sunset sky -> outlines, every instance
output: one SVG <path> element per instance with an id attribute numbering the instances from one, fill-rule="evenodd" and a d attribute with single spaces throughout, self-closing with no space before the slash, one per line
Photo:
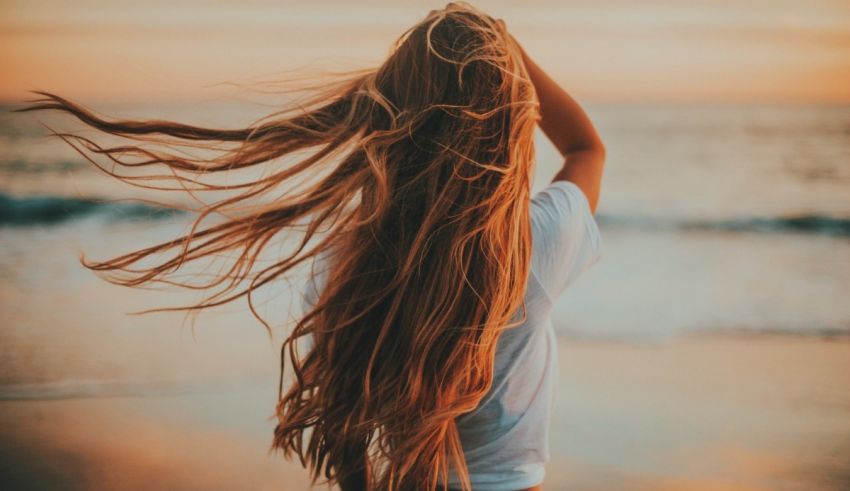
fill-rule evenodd
<path id="1" fill-rule="evenodd" d="M 0 100 L 27 99 L 27 89 L 42 89 L 94 102 L 175 102 L 216 97 L 225 82 L 249 83 L 254 80 L 274 78 L 277 72 L 310 69 L 360 68 L 381 63 L 394 39 L 433 8 L 445 6 L 443 1 L 305 2 L 258 0 L 239 1 L 89 0 L 0 0 Z M 705 0 L 689 1 L 651 0 L 644 2 L 620 0 L 546 1 L 477 1 L 475 5 L 503 19 L 533 57 L 579 97 L 594 101 L 850 102 L 850 3 L 846 0 Z"/>

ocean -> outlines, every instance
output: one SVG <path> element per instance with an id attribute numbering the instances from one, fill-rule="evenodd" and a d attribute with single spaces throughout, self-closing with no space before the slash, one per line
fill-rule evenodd
<path id="1" fill-rule="evenodd" d="M 846 376 L 839 375 L 845 344 L 811 348 L 813 339 L 846 339 L 850 329 L 850 106 L 660 105 L 588 105 L 609 152 L 598 216 L 603 238 L 603 257 L 559 299 L 553 317 L 562 350 L 562 397 L 554 428 L 550 485 L 616 483 L 635 490 L 635 483 L 691 482 L 709 486 L 722 476 L 736 483 L 788 483 L 784 467 L 823 468 L 837 488 L 846 483 L 837 446 L 846 432 Z M 110 284 L 79 264 L 79 256 L 101 260 L 179 236 L 193 220 L 190 214 L 127 199 L 152 196 L 107 177 L 57 138 L 47 138 L 44 125 L 97 137 L 65 116 L 11 113 L 6 105 L 0 113 L 0 345 L 0 401 L 6 446 L 0 446 L 1 477 L 29 485 L 38 482 L 88 490 L 75 471 L 127 490 L 136 482 L 159 486 L 222 488 L 258 483 L 300 483 L 282 489 L 307 488 L 297 464 L 280 465 L 263 453 L 270 441 L 281 331 L 269 336 L 242 301 L 199 315 L 192 330 L 181 312 L 127 315 L 142 309 L 186 304 L 200 297 L 166 288 L 131 289 Z M 100 114 L 130 117 L 164 117 L 194 123 L 238 127 L 264 112 L 256 107 L 206 104 L 202 107 L 97 107 Z M 292 298 L 282 286 L 264 295 L 260 313 L 282 326 L 294 314 Z M 766 339 L 765 344 L 699 342 L 663 351 L 651 351 L 690 334 L 744 334 Z M 559 166 L 557 153 L 540 133 L 534 190 L 545 187 Z M 191 459 L 191 468 L 145 471 L 165 458 Z M 188 195 L 160 192 L 155 199 L 176 205 L 192 203 Z M 818 449 L 805 464 L 796 459 L 809 440 Z M 776 467 L 740 467 L 740 457 L 757 463 L 771 457 Z M 59 451 L 89 459 L 79 471 Z M 800 481 L 806 489 L 820 477 L 810 473 Z M 799 338 L 800 342 L 770 341 L 778 334 Z M 690 454 L 694 459 L 669 466 Z"/>
<path id="2" fill-rule="evenodd" d="M 603 235 L 603 259 L 560 298 L 552 318 L 561 337 L 655 342 L 693 331 L 736 331 L 846 337 L 850 329 L 850 106 L 598 105 L 587 108 L 609 149 L 602 194 L 597 216 Z M 171 337 L 183 332 L 179 315 L 158 313 L 129 317 L 124 314 L 140 304 L 148 308 L 174 304 L 173 298 L 193 298 L 175 291 L 150 293 L 111 285 L 77 263 L 79 254 L 101 259 L 178 236 L 192 220 L 190 215 L 126 199 L 149 196 L 104 174 L 56 137 L 47 137 L 45 127 L 69 129 L 94 136 L 67 116 L 10 112 L 8 105 L 0 114 L 0 270 L 4 281 L 0 301 L 4 322 L 0 337 L 7 349 L 2 359 L 1 385 L 102 378 L 105 368 L 84 360 L 120 358 L 108 372 L 144 379 L 161 367 L 160 379 L 174 376 L 165 365 L 123 358 L 125 337 L 141 337 L 155 358 L 168 349 L 176 363 L 201 369 L 168 348 Z M 236 126 L 247 123 L 263 109 L 223 103 L 191 107 L 97 107 L 102 114 L 143 117 L 161 114 L 179 121 Z M 227 322 L 219 313 L 197 324 L 208 341 L 231 347 L 232 338 L 265 340 L 263 328 L 240 302 L 232 304 Z M 534 191 L 546 186 L 559 165 L 558 154 L 542 134 L 538 133 Z M 48 342 L 60 332 L 73 333 L 74 351 Z M 158 201 L 189 204 L 186 193 L 157 193 Z M 267 308 L 283 323 L 290 305 L 282 301 Z M 230 322 L 240 325 L 238 336 L 227 330 L 209 334 Z M 246 346 L 250 366 L 263 371 Z"/>
<path id="3" fill-rule="evenodd" d="M 706 329 L 778 330 L 803 334 L 847 334 L 850 328 L 850 215 L 850 106 L 607 105 L 588 108 L 608 147 L 609 155 L 597 219 L 603 231 L 604 259 L 559 302 L 556 324 L 563 335 L 604 336 L 633 339 L 671 336 L 679 332 Z M 166 238 L 171 227 L 188 222 L 190 217 L 176 218 L 169 211 L 134 202 L 106 203 L 98 200 L 121 199 L 140 195 L 98 171 L 58 138 L 48 138 L 38 121 L 52 120 L 42 115 L 9 113 L 9 105 L 0 116 L 0 225 L 2 229 L 2 269 L 12 285 L 34 272 L 31 262 L 44 263 L 44 251 L 36 251 L 33 238 L 49 238 L 53 256 L 73 258 L 69 247 L 60 247 L 79 236 L 84 250 L 94 235 L 109 237 L 104 252 L 128 250 L 135 230 L 155 228 Z M 200 108 L 117 108 L 114 113 L 147 116 L 163 113 L 178 120 L 239 124 L 247 122 L 250 111 L 231 106 L 207 106 Z M 559 164 L 555 150 L 539 132 L 535 191 L 546 185 Z M 93 274 L 71 262 L 62 265 L 64 274 L 86 284 Z M 188 202 L 185 196 L 156 195 L 175 202 Z M 41 296 L 52 294 L 50 284 L 40 284 Z M 97 110 L 110 115 L 109 106 Z"/>

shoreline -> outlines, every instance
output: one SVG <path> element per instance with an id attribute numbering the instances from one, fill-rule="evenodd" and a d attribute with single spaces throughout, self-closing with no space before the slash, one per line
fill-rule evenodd
<path id="1" fill-rule="evenodd" d="M 823 339 L 811 336 L 718 334 L 702 332 L 650 344 L 559 338 L 559 384 L 550 436 L 551 452 L 544 489 L 734 489 L 738 490 L 787 489 L 847 489 L 850 478 L 850 386 L 850 339 Z M 245 489 L 309 489 L 309 477 L 297 462 L 285 462 L 279 454 L 269 454 L 275 388 L 264 376 L 255 383 L 221 385 L 217 391 L 0 401 L 0 481 L 11 486 L 74 489 L 108 488 L 122 490 L 158 488 Z"/>

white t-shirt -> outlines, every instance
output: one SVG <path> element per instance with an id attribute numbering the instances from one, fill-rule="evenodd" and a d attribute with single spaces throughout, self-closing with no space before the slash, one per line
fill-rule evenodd
<path id="1" fill-rule="evenodd" d="M 544 463 L 549 460 L 548 432 L 558 374 L 557 343 L 550 315 L 555 299 L 584 271 L 599 259 L 601 244 L 600 233 L 584 193 L 572 182 L 560 180 L 553 182 L 532 197 L 529 210 L 532 230 L 532 264 L 525 296 L 527 315 L 525 322 L 502 333 L 497 344 L 493 386 L 475 410 L 458 418 L 457 423 L 472 485 L 476 491 L 512 491 L 541 484 L 545 473 Z M 308 282 L 303 304 L 305 308 L 314 303 L 317 293 L 316 282 Z M 452 472 L 448 485 L 453 488 L 461 488 Z"/>

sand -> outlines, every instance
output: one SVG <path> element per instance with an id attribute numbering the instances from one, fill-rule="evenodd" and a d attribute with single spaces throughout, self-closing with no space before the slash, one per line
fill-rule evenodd
<path id="1" fill-rule="evenodd" d="M 596 490 L 778 490 L 850 490 L 850 340 L 842 338 L 697 334 L 657 344 L 634 344 L 562 339 L 560 347 L 560 385 L 551 441 L 552 458 L 543 489 Z M 265 376 L 193 391 L 129 396 L 0 401 L 0 482 L 3 489 L 258 489 L 309 490 L 308 474 L 296 463 L 284 462 L 279 454 L 269 454 L 275 386 L 273 378 Z"/>

